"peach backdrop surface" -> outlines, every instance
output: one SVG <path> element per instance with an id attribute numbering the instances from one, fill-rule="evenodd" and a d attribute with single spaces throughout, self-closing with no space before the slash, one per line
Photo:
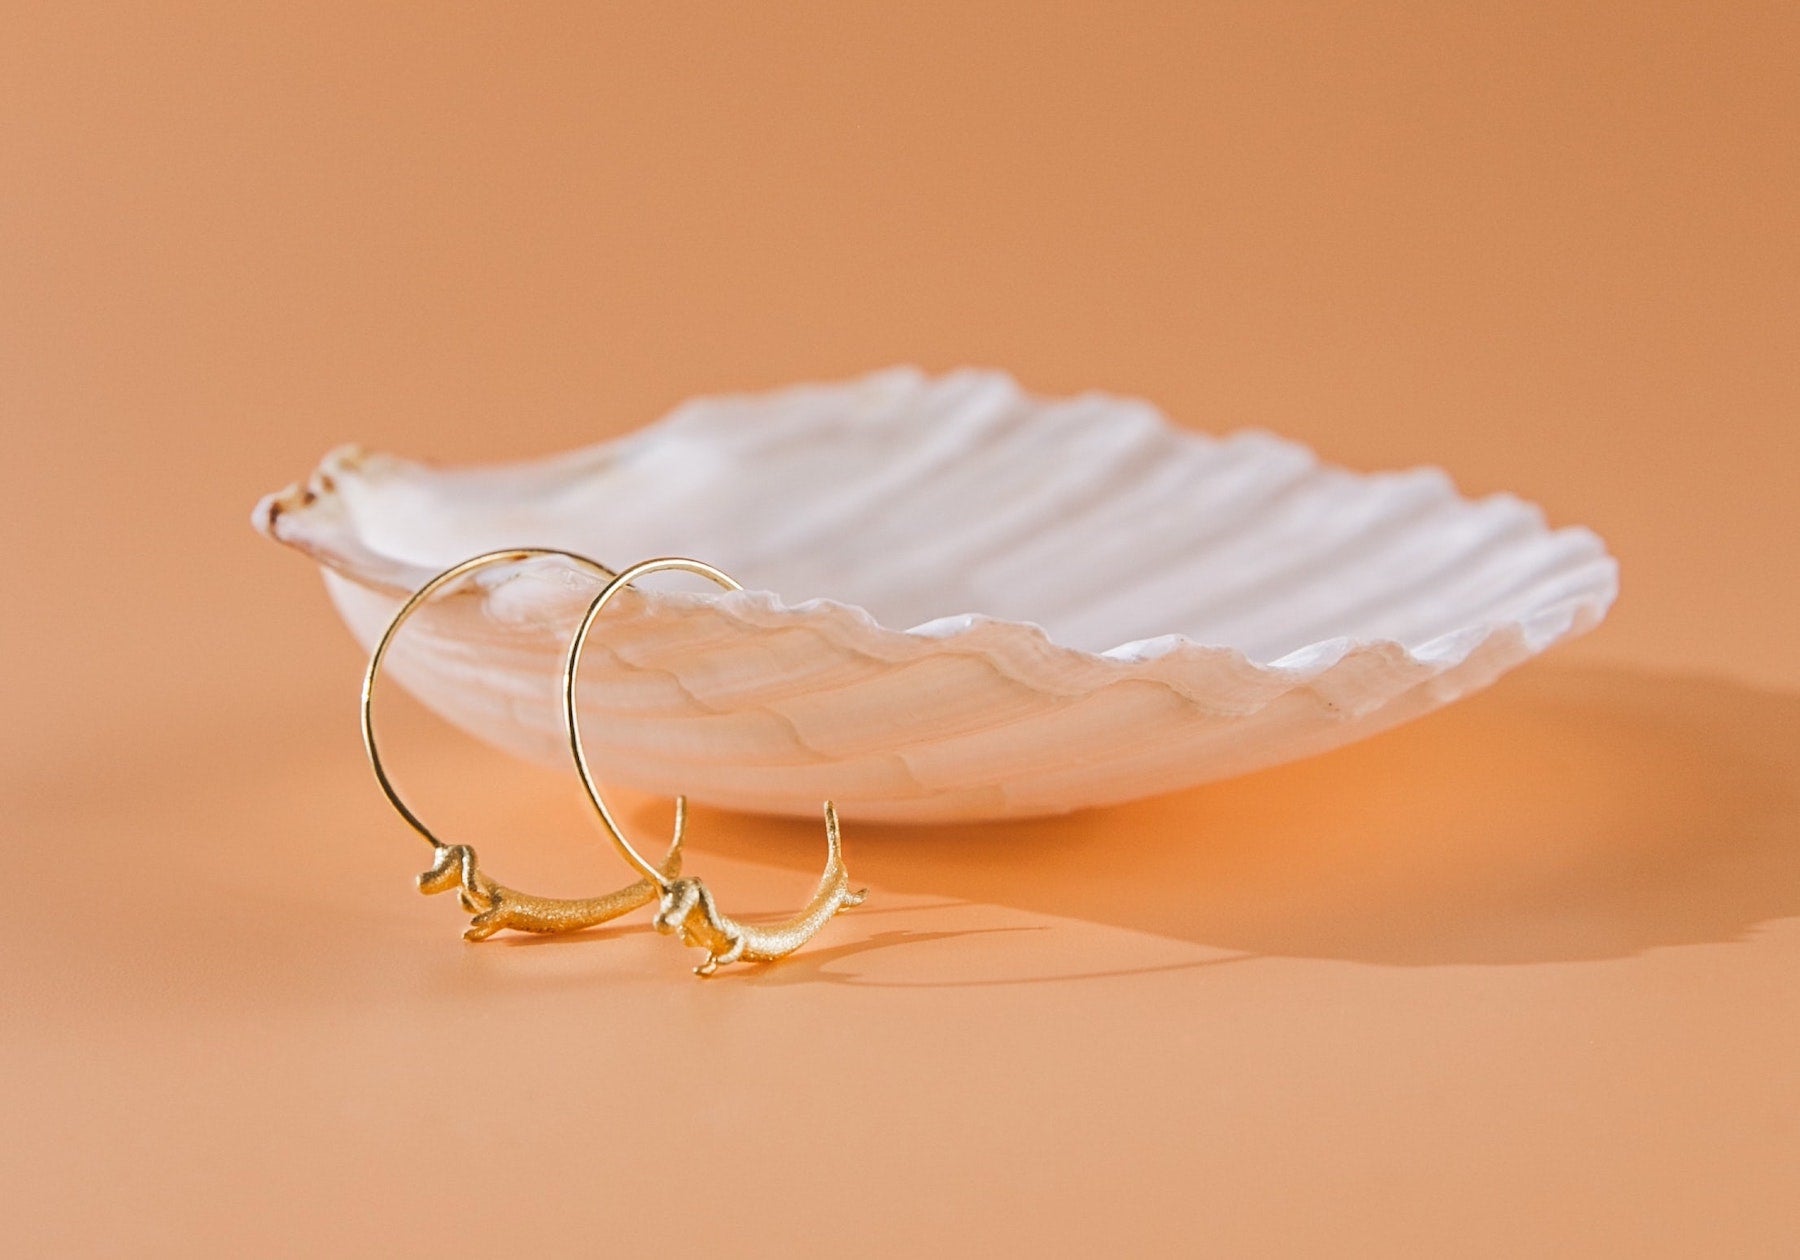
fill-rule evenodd
<path id="1" fill-rule="evenodd" d="M 453 1247 L 731 1247 L 738 1252 L 1773 1255 L 1799 1250 L 1800 1064 L 1800 582 L 1800 319 L 1800 22 L 1786 5 L 978 5 L 10 6 L 0 47 L 0 514 L 6 525 L 4 844 L 14 921 L 0 941 L 0 1197 L 12 1242 L 40 1254 L 413 1254 Z M 1063 820 L 955 829 L 862 828 L 845 837 L 851 869 L 875 894 L 790 965 L 696 984 L 683 952 L 639 928 L 464 947 L 452 908 L 409 891 L 425 851 L 379 803 L 355 740 L 356 653 L 306 565 L 250 533 L 248 507 L 341 441 L 459 461 L 548 452 L 631 430 L 690 394 L 849 375 L 892 362 L 1001 365 L 1035 390 L 1141 393 L 1196 428 L 1270 427 L 1362 469 L 1440 463 L 1469 491 L 1513 490 L 1603 534 L 1622 563 L 1624 594 L 1605 627 L 1462 705 L 1340 753 L 1193 792 Z M 566 778 L 507 764 L 394 705 L 394 756 L 415 796 L 493 848 L 511 879 L 574 892 L 615 875 Z M 735 905 L 776 910 L 805 895 L 815 828 L 701 812 L 695 852 Z"/>

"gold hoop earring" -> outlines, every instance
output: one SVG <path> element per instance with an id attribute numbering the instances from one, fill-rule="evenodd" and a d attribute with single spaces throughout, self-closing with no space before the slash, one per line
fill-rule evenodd
<path id="1" fill-rule="evenodd" d="M 663 934 L 678 932 L 685 944 L 707 950 L 706 961 L 694 969 L 697 976 L 711 976 L 719 966 L 739 962 L 771 962 L 800 948 L 842 910 L 862 903 L 868 889 L 851 890 L 842 857 L 838 818 L 832 801 L 824 802 L 828 850 L 825 871 L 805 908 L 781 924 L 741 924 L 720 911 L 709 888 L 697 877 L 684 878 L 658 869 L 643 857 L 624 834 L 597 785 L 583 744 L 576 698 L 579 663 L 594 623 L 613 598 L 638 578 L 657 572 L 680 571 L 704 577 L 731 592 L 743 587 L 720 570 L 697 560 L 670 557 L 643 561 L 616 575 L 590 604 L 575 633 L 563 675 L 563 705 L 571 752 L 584 788 L 606 832 L 627 862 L 658 890 L 659 905 L 653 924 Z M 677 797 L 678 816 L 685 815 L 685 798 Z"/>
<path id="2" fill-rule="evenodd" d="M 372 705 L 375 682 L 397 633 L 414 612 L 445 587 L 477 571 L 501 563 L 556 556 L 610 580 L 614 571 L 580 554 L 549 548 L 512 548 L 483 553 L 444 570 L 425 583 L 398 608 L 371 653 L 361 687 L 361 727 L 365 751 L 377 782 L 391 807 L 435 849 L 436 862 L 416 879 L 421 892 L 428 895 L 458 889 L 461 905 L 474 916 L 464 938 L 478 942 L 503 929 L 542 934 L 565 933 L 600 924 L 658 900 L 665 882 L 679 874 L 681 846 L 685 827 L 685 805 L 678 804 L 671 847 L 655 880 L 647 878 L 601 897 L 572 899 L 538 897 L 497 883 L 481 872 L 474 848 L 442 840 L 403 800 L 386 771 L 375 736 Z"/>

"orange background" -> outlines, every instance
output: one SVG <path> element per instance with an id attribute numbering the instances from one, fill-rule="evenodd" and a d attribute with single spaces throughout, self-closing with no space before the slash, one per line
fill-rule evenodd
<path id="1" fill-rule="evenodd" d="M 0 46 L 0 414 L 6 418 L 5 857 L 13 924 L 0 939 L 0 1207 L 22 1252 L 168 1255 L 695 1246 L 766 1252 L 1779 1255 L 1800 1249 L 1792 1189 L 1800 1152 L 1800 583 L 1800 320 L 1800 17 L 1787 5 L 836 5 L 455 5 L 7 6 Z M 1357 468 L 1442 463 L 1471 492 L 1510 488 L 1606 535 L 1623 563 L 1624 598 L 1602 630 L 1444 713 L 1330 757 L 1107 813 L 1004 827 L 852 832 L 846 855 L 875 895 L 790 964 L 699 985 L 683 952 L 640 928 L 463 947 L 453 909 L 408 891 L 426 853 L 380 805 L 354 736 L 357 655 L 304 563 L 250 534 L 247 509 L 341 440 L 457 461 L 549 452 L 634 428 L 689 394 L 847 375 L 892 362 L 998 364 L 1043 393 L 1099 387 L 1146 395 L 1192 426 L 1274 428 Z M 417 797 L 495 847 L 517 883 L 575 893 L 615 874 L 564 779 L 508 765 L 395 707 L 395 755 Z M 814 828 L 702 813 L 694 835 L 729 904 L 778 909 L 805 895 Z"/>

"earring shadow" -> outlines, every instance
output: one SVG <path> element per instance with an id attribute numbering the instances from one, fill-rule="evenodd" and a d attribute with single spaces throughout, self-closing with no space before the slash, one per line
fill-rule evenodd
<path id="1" fill-rule="evenodd" d="M 1243 954 L 1337 959 L 1389 965 L 1514 964 L 1624 957 L 1658 946 L 1736 941 L 1757 923 L 1800 913 L 1800 699 L 1721 680 L 1541 663 L 1430 717 L 1326 756 L 1158 799 L 1052 819 L 927 828 L 848 823 L 847 855 L 854 877 L 890 891 L 953 897 L 1116 926 Z M 804 870 L 817 863 L 815 827 L 799 823 L 697 810 L 708 847 L 737 858 Z"/>
<path id="2" fill-rule="evenodd" d="M 879 932 L 859 940 L 823 947 L 811 946 L 772 962 L 720 973 L 720 979 L 764 987 L 814 983 L 826 983 L 862 987 L 866 985 L 856 974 L 830 970 L 832 964 L 877 951 L 967 937 L 1045 930 L 1037 927 L 1018 926 L 949 930 L 921 931 L 896 929 Z"/>

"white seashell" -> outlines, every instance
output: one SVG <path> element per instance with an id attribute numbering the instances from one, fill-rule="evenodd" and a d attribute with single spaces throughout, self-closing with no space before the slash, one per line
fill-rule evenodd
<path id="1" fill-rule="evenodd" d="M 688 402 L 660 423 L 624 439 L 537 462 L 455 471 L 346 450 L 329 455 L 310 481 L 260 503 L 257 527 L 320 561 L 337 607 L 366 647 L 408 591 L 467 555 L 515 544 L 566 547 L 619 567 L 654 555 L 689 554 L 724 568 L 753 589 L 728 595 L 651 590 L 624 598 L 596 629 L 583 670 L 582 709 L 594 763 L 610 781 L 714 805 L 812 817 L 827 797 L 849 818 L 922 821 L 1050 814 L 1166 792 L 1331 749 L 1451 702 L 1602 618 L 1616 594 L 1617 565 L 1591 531 L 1547 528 L 1538 508 L 1507 495 L 1465 501 L 1438 470 L 1362 475 L 1320 465 L 1306 448 L 1259 432 L 1214 439 L 1173 428 L 1147 403 L 1092 394 L 1059 401 L 1028 397 L 1004 374 L 965 370 L 936 378 L 898 368 L 846 383 Z M 552 560 L 502 568 L 421 613 L 394 651 L 396 677 L 437 712 L 503 749 L 554 766 L 569 764 L 557 696 L 563 651 L 596 580 Z"/>

